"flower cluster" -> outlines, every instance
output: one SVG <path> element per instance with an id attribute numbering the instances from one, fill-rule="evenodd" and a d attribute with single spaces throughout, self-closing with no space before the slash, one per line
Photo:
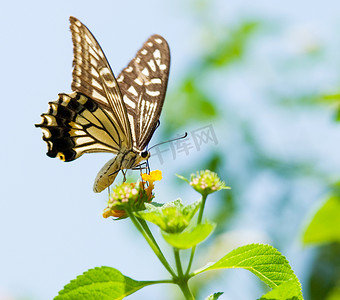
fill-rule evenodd
<path id="1" fill-rule="evenodd" d="M 153 171 L 148 174 L 142 174 L 142 179 L 145 181 L 133 183 L 123 183 L 114 187 L 109 195 L 108 206 L 104 209 L 103 216 L 105 219 L 111 216 L 120 219 L 127 217 L 127 210 L 136 211 L 143 210 L 145 207 L 144 203 L 150 203 L 154 197 L 153 191 L 154 187 L 154 181 L 161 180 L 161 171 Z"/>
<path id="2" fill-rule="evenodd" d="M 191 178 L 190 181 L 185 178 L 182 176 L 176 175 L 180 178 L 188 182 L 196 191 L 205 196 L 214 192 L 218 191 L 222 189 L 230 189 L 230 187 L 226 186 L 224 182 L 219 178 L 217 174 L 209 170 L 203 170 L 205 171 L 200 171 L 195 174 L 191 174 Z"/>

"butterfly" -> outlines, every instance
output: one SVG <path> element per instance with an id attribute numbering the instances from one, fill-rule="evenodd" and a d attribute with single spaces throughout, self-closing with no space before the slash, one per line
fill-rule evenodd
<path id="1" fill-rule="evenodd" d="M 48 157 L 57 157 L 66 162 L 75 160 L 85 153 L 102 152 L 109 152 L 116 155 L 103 166 L 96 177 L 93 188 L 94 192 L 100 192 L 112 184 L 120 170 L 132 169 L 137 167 L 151 156 L 146 148 L 158 124 L 166 92 L 170 63 L 170 54 L 169 47 L 165 39 L 159 35 L 152 35 L 144 44 L 127 66 L 116 79 L 101 47 L 87 27 L 76 18 L 71 16 L 70 23 L 73 45 L 72 93 L 68 94 L 64 93 L 59 94 L 58 100 L 49 103 L 49 111 L 41 115 L 42 119 L 41 123 L 34 126 L 42 128 L 43 140 L 47 143 Z"/>

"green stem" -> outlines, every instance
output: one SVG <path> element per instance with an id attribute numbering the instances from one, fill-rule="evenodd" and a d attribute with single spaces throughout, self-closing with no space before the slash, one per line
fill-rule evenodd
<path id="1" fill-rule="evenodd" d="M 202 219 L 203 215 L 203 213 L 207 197 L 207 195 L 202 195 L 202 200 L 200 201 L 202 201 L 198 217 L 197 221 L 197 225 L 201 224 Z"/>
<path id="2" fill-rule="evenodd" d="M 195 300 L 195 299 L 192 294 L 189 288 L 188 283 L 187 281 L 183 281 L 185 282 L 179 283 L 178 284 L 184 295 L 187 300 Z"/>
<path id="3" fill-rule="evenodd" d="M 138 218 L 137 219 L 145 231 L 146 233 L 150 238 L 158 249 L 160 253 L 161 253 L 163 257 L 164 256 L 154 237 L 152 233 L 144 219 Z"/>
<path id="4" fill-rule="evenodd" d="M 175 282 L 176 281 L 169 279 L 171 280 L 167 279 L 169 280 L 159 280 L 149 281 L 145 281 L 148 285 L 157 284 L 162 284 L 167 283 L 174 284 Z"/>
<path id="5" fill-rule="evenodd" d="M 143 236 L 148 243 L 151 248 L 159 259 L 160 261 L 168 271 L 174 278 L 178 278 L 174 272 L 169 264 L 158 246 L 154 241 L 154 239 L 150 231 L 149 231 L 152 237 L 152 238 L 147 234 L 132 212 L 131 209 L 127 209 L 126 211 L 131 220 L 137 229 Z"/>
<path id="6" fill-rule="evenodd" d="M 197 221 L 197 225 L 200 225 L 202 221 L 203 213 L 207 197 L 207 195 L 202 195 L 202 197 L 201 204 Z M 189 261 L 187 269 L 185 274 L 186 278 L 189 274 L 192 264 L 196 248 L 196 246 L 194 246 L 191 250 L 190 258 Z"/>
<path id="7" fill-rule="evenodd" d="M 176 263 L 176 264 L 178 275 L 179 278 L 183 278 L 183 271 L 181 263 L 180 255 L 179 253 L 179 249 L 177 248 L 173 248 L 174 250 L 174 255 Z"/>

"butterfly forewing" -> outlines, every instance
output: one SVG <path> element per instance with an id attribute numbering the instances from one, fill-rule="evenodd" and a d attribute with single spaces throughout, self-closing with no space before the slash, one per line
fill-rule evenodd
<path id="1" fill-rule="evenodd" d="M 128 117 L 131 125 L 131 129 L 134 147 L 140 151 L 146 147 L 150 140 L 157 125 L 164 101 L 168 79 L 170 63 L 170 53 L 168 45 L 165 39 L 158 35 L 153 35 L 148 39 L 137 53 L 135 57 L 120 74 L 117 79 L 127 110 Z"/>
<path id="2" fill-rule="evenodd" d="M 73 73 L 72 90 L 86 95 L 98 103 L 107 113 L 112 119 L 115 124 L 118 135 L 120 146 L 126 148 L 131 148 L 132 144 L 131 132 L 125 106 L 122 101 L 122 96 L 119 87 L 103 51 L 98 43 L 87 27 L 74 17 L 70 17 L 74 56 L 73 63 Z"/>

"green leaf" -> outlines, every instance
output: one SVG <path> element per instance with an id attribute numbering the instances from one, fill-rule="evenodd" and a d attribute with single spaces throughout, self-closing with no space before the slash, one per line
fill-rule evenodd
<path id="1" fill-rule="evenodd" d="M 191 220 L 197 211 L 200 205 L 200 201 L 184 206 L 181 200 L 177 198 L 177 200 L 163 204 L 161 207 L 146 203 L 145 205 L 146 209 L 142 211 L 135 213 L 135 215 L 145 220 L 153 223 L 161 228 L 161 230 L 170 233 L 177 233 L 182 231 L 187 228 Z"/>
<path id="2" fill-rule="evenodd" d="M 120 272 L 113 268 L 104 266 L 91 269 L 79 276 L 64 287 L 54 299 L 55 300 L 91 300 L 95 299 L 106 300 L 122 299 L 127 296 L 148 285 L 155 284 L 151 281 L 137 281 L 125 276 Z"/>
<path id="3" fill-rule="evenodd" d="M 293 279 L 291 279 L 287 281 L 278 286 L 266 294 L 261 297 L 260 300 L 279 300 L 283 299 L 290 300 L 297 300 L 299 299 L 297 295 L 300 293 L 300 288 Z"/>
<path id="4" fill-rule="evenodd" d="M 233 250 L 217 262 L 203 269 L 194 272 L 194 275 L 210 270 L 229 268 L 242 268 L 250 271 L 267 284 L 270 288 L 274 289 L 287 282 L 293 281 L 287 286 L 291 289 L 293 296 L 297 299 L 303 299 L 302 297 L 301 286 L 297 278 L 285 257 L 278 251 L 270 245 L 250 244 Z M 287 293 L 291 291 L 287 291 Z"/>
<path id="5" fill-rule="evenodd" d="M 214 229 L 215 228 L 215 224 L 211 223 L 205 223 L 196 226 L 192 229 L 188 229 L 180 233 L 170 233 L 162 232 L 163 238 L 171 245 L 176 248 L 181 249 L 186 249 L 191 248 L 195 246 L 205 240 L 211 233 Z"/>
<path id="6" fill-rule="evenodd" d="M 207 297 L 205 300 L 216 300 L 224 293 L 222 292 L 217 292 Z"/>
<path id="7" fill-rule="evenodd" d="M 331 196 L 317 212 L 314 216 L 312 220 L 306 229 L 302 239 L 305 244 L 313 243 L 332 242 L 340 242 L 340 228 L 339 224 L 340 216 L 340 197 L 336 194 Z"/>

